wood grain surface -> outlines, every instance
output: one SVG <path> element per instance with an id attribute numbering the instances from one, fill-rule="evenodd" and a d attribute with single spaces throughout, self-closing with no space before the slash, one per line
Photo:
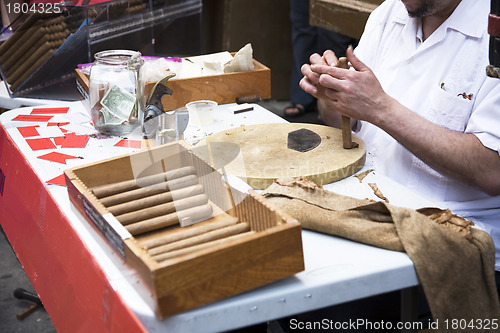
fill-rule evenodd
<path id="1" fill-rule="evenodd" d="M 294 177 L 303 176 L 321 185 L 333 182 L 347 177 L 359 171 L 364 166 L 366 148 L 365 144 L 357 135 L 352 135 L 352 140 L 360 145 L 357 149 L 343 149 L 342 130 L 326 126 L 311 124 L 289 123 L 281 124 L 267 124 L 244 126 L 216 133 L 199 142 L 197 146 L 209 145 L 212 149 L 200 149 L 198 153 L 211 154 L 211 156 L 202 156 L 208 161 L 214 161 L 215 165 L 219 159 L 228 160 L 227 155 L 237 156 L 224 166 L 224 172 L 240 177 L 255 189 L 265 189 L 271 184 L 273 180 L 282 177 Z M 322 140 L 319 146 L 307 152 L 300 152 L 287 147 L 288 133 L 303 128 L 308 129 L 318 134 Z M 225 145 L 220 142 L 232 144 Z M 234 149 L 240 150 L 235 152 Z"/>

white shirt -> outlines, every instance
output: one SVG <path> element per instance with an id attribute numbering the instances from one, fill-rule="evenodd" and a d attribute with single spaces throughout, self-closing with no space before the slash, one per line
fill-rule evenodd
<path id="1" fill-rule="evenodd" d="M 475 134 L 485 146 L 500 153 L 500 79 L 493 79 L 486 76 L 485 69 L 488 64 L 489 38 L 487 28 L 490 0 L 462 0 L 450 17 L 423 42 L 420 19 L 409 17 L 405 7 L 400 0 L 386 0 L 371 14 L 355 54 L 375 73 L 385 92 L 419 115 L 439 125 L 455 131 Z M 493 236 L 497 250 L 497 270 L 500 270 L 500 196 L 492 197 L 478 189 L 462 182 L 442 175 L 417 158 L 386 133 L 372 124 L 362 122 L 358 135 L 367 143 L 367 164 L 386 175 L 434 202 L 437 206 L 450 209 L 457 214 L 471 219 Z"/>

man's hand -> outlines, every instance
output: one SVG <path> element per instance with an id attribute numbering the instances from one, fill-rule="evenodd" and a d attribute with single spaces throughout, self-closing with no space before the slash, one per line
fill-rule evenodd
<path id="1" fill-rule="evenodd" d="M 319 80 L 320 74 L 316 73 L 311 70 L 311 66 L 321 65 L 324 66 L 336 66 L 338 62 L 338 59 L 333 51 L 327 49 L 322 56 L 316 53 L 310 56 L 310 60 L 311 64 L 305 64 L 301 67 L 301 71 L 304 76 L 302 80 L 299 83 L 300 87 L 305 91 L 310 94 L 319 99 L 327 98 L 325 94 L 325 89 L 320 85 Z"/>
<path id="2" fill-rule="evenodd" d="M 307 73 L 309 81 L 314 80 L 318 83 L 314 86 L 319 94 L 330 100 L 329 104 L 337 111 L 344 115 L 360 120 L 365 120 L 378 126 L 381 118 L 386 116 L 386 112 L 394 100 L 384 92 L 379 82 L 372 71 L 354 55 L 351 46 L 347 51 L 347 57 L 355 71 L 340 68 L 318 63 L 312 64 L 309 69 L 312 74 Z M 304 86 L 306 89 L 311 87 Z"/>
<path id="3" fill-rule="evenodd" d="M 304 77 L 299 84 L 302 89 L 318 99 L 318 110 L 321 118 L 326 124 L 337 128 L 341 127 L 340 115 L 335 109 L 331 102 L 330 98 L 327 97 L 325 91 L 327 90 L 319 83 L 320 74 L 312 71 L 310 67 L 318 65 L 330 67 L 335 67 L 338 63 L 338 59 L 334 52 L 330 50 L 326 50 L 322 56 L 316 53 L 311 56 L 310 59 L 311 64 L 304 64 L 301 69 L 301 71 Z"/>

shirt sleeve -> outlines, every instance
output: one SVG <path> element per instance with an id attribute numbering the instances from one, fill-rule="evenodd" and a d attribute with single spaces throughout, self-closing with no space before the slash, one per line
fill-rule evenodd
<path id="1" fill-rule="evenodd" d="M 465 132 L 474 134 L 482 143 L 486 147 L 496 151 L 500 154 L 500 79 L 487 77 L 483 85 L 479 91 L 475 102 L 475 106 L 465 130 Z"/>

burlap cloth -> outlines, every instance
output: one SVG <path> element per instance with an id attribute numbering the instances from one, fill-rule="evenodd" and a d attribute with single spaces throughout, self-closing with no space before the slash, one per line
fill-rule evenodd
<path id="1" fill-rule="evenodd" d="M 384 202 L 357 199 L 340 195 L 327 191 L 304 179 L 280 179 L 264 191 L 264 196 L 273 203 L 298 220 L 303 228 L 334 235 L 386 249 L 406 252 L 414 264 L 417 275 L 425 293 L 434 320 L 438 319 L 442 324 L 445 319 L 456 320 L 475 321 L 500 318 L 500 307 L 496 288 L 494 266 L 495 261 L 493 241 L 487 232 L 471 227 L 473 223 L 457 216 L 448 211 L 435 208 L 428 208 L 417 211 L 393 206 Z M 474 324 L 475 328 L 469 327 L 464 330 L 447 330 L 441 326 L 438 332 L 484 332 L 495 331 L 477 328 L 480 324 Z"/>

